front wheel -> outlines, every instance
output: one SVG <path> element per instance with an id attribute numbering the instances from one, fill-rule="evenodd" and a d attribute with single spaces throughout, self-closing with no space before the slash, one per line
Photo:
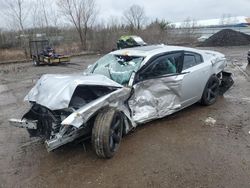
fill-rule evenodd
<path id="1" fill-rule="evenodd" d="M 96 117 L 92 131 L 92 145 L 94 150 L 97 155 L 98 156 L 102 158 L 112 158 L 117 151 L 120 145 L 122 137 L 123 123 L 123 118 L 122 114 L 114 109 L 108 109 L 101 111 Z"/>
<path id="2" fill-rule="evenodd" d="M 203 94 L 201 100 L 201 104 L 206 106 L 211 105 L 215 103 L 219 94 L 219 88 L 220 82 L 218 77 L 214 75 L 215 76 L 210 77 L 210 78 L 207 83 L 203 92 Z"/>

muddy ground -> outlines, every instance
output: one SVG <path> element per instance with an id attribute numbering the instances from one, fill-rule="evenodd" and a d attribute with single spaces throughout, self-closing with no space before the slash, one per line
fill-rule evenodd
<path id="1" fill-rule="evenodd" d="M 0 66 L 0 187 L 105 187 L 191 187 L 233 187 L 250 187 L 250 69 L 247 65 L 246 54 L 249 46 L 243 47 L 217 48 L 209 48 L 225 53 L 229 61 L 228 69 L 234 73 L 235 85 L 211 107 L 204 107 L 196 104 L 180 112 L 165 118 L 151 122 L 139 127 L 136 131 L 124 137 L 119 151 L 115 157 L 109 160 L 98 159 L 91 149 L 90 143 L 82 144 L 70 144 L 50 153 L 47 152 L 42 142 L 36 139 L 30 139 L 25 130 L 8 126 L 7 119 L 13 117 L 20 117 L 28 106 L 21 101 L 38 78 L 45 73 L 65 73 L 80 72 L 90 63 L 95 61 L 98 57 L 94 56 L 89 56 L 74 58 L 71 64 L 59 66 L 48 66 L 34 67 L 30 64 L 20 64 Z M 215 124 L 206 121 L 209 117 L 216 120 Z"/>

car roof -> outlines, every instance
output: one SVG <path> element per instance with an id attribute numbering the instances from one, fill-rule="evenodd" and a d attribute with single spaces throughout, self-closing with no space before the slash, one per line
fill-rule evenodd
<path id="1" fill-rule="evenodd" d="M 147 56 L 153 56 L 162 53 L 178 51 L 188 51 L 196 53 L 198 53 L 202 54 L 202 50 L 200 50 L 192 48 L 185 47 L 179 46 L 158 45 L 157 45 L 148 45 L 150 46 L 146 46 L 130 48 L 119 50 L 112 52 L 111 53 L 111 54 L 120 55 L 140 56 L 146 57 Z"/>

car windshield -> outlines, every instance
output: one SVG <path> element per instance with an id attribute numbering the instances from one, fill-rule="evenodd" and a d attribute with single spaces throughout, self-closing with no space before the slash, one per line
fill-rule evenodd
<path id="1" fill-rule="evenodd" d="M 137 71 L 140 65 L 144 58 L 144 57 L 133 56 L 123 55 L 119 55 L 110 54 L 106 55 L 96 62 L 92 70 L 91 69 L 91 73 L 104 75 L 116 82 L 122 85 L 124 85 L 128 84 L 128 83 L 133 71 Z"/>

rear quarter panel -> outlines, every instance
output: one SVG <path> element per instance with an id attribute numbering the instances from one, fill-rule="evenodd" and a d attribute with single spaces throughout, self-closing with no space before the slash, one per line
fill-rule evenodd
<path id="1" fill-rule="evenodd" d="M 193 104 L 201 99 L 202 94 L 206 84 L 213 71 L 212 70 L 211 62 L 207 60 L 200 64 L 185 70 L 185 72 L 189 72 L 184 76 L 183 80 L 182 89 L 182 108 L 184 108 L 188 106 Z"/>
<path id="2" fill-rule="evenodd" d="M 211 68 L 212 74 L 217 74 L 224 70 L 224 69 L 227 65 L 227 61 L 224 54 L 218 53 L 220 52 L 210 51 L 204 51 L 203 56 L 204 60 L 209 61 L 211 64 Z"/>
<path id="3" fill-rule="evenodd" d="M 205 87 L 207 82 L 212 75 L 215 75 L 223 71 L 226 66 L 226 59 L 224 55 L 218 52 L 210 51 L 201 51 L 200 55 L 202 55 L 204 62 L 188 69 L 184 71 L 190 73 L 186 74 L 183 80 L 182 95 L 182 107 L 184 108 L 187 106 L 191 105 L 196 102 L 198 102 L 201 98 Z"/>

